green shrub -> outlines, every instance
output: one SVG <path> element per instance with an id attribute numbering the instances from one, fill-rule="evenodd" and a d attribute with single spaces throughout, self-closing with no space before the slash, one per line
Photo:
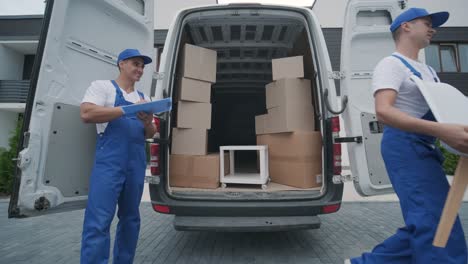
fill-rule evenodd
<path id="1" fill-rule="evenodd" d="M 456 168 L 458 163 L 459 157 L 458 155 L 451 153 L 447 150 L 441 146 L 439 141 L 437 141 L 437 144 L 441 150 L 445 158 L 443 165 L 444 170 L 447 175 L 454 175 L 455 171 Z"/>
<path id="2" fill-rule="evenodd" d="M 22 117 L 20 114 L 16 127 L 11 136 L 9 140 L 9 149 L 0 149 L 0 194 L 10 194 L 12 188 L 14 173 L 16 162 L 13 160 L 16 156 L 18 143 L 21 131 L 22 121 Z"/>

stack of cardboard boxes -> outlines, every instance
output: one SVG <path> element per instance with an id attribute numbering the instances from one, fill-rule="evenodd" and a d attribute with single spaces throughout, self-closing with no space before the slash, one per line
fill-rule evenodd
<path id="1" fill-rule="evenodd" d="M 273 79 L 274 81 L 266 86 L 266 98 L 267 114 L 255 117 L 257 140 L 257 145 L 268 145 L 269 151 L 269 171 L 270 177 L 273 182 L 300 188 L 310 188 L 322 186 L 322 141 L 320 132 L 315 130 L 314 108 L 312 102 L 312 88 L 310 80 L 304 79 L 304 68 L 302 56 L 285 58 L 272 60 Z"/>
<path id="2" fill-rule="evenodd" d="M 216 51 L 188 44 L 185 44 L 181 52 L 181 56 L 178 65 L 178 76 L 175 94 L 176 103 L 175 107 L 176 113 L 175 120 L 176 126 L 172 131 L 172 144 L 170 160 L 170 185 L 180 187 L 215 188 L 219 187 L 219 153 L 211 154 L 207 154 L 208 131 L 211 126 L 211 85 L 216 82 L 216 66 L 217 56 Z M 224 166 L 229 168 L 228 164 Z"/>

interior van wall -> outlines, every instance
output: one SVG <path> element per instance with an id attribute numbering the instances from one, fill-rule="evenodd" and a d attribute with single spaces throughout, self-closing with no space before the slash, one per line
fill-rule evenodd
<path id="1" fill-rule="evenodd" d="M 315 113 L 319 112 L 317 108 L 319 103 L 316 103 L 317 97 L 316 93 L 316 89 L 314 80 L 315 72 L 312 55 L 311 48 L 308 38 L 307 31 L 304 29 L 298 37 L 292 48 L 288 53 L 288 56 L 303 56 L 304 60 L 304 78 L 311 80 L 312 98 L 312 104 L 314 105 Z M 319 118 L 315 118 L 315 126 L 318 130 L 320 126 Z"/>

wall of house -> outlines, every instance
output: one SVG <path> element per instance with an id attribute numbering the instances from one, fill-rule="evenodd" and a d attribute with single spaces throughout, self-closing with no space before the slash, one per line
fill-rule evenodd
<path id="1" fill-rule="evenodd" d="M 9 111 L 1 110 L 0 111 L 0 125 L 1 123 L 0 130 L 0 148 L 4 148 L 8 149 L 8 141 L 14 131 L 14 130 L 16 126 L 18 115 L 18 113 Z"/>
<path id="2" fill-rule="evenodd" d="M 0 60 L 2 64 L 2 67 L 0 67 L 0 80 L 22 80 L 24 55 L 15 51 L 15 50 L 11 49 L 0 43 Z"/>
<path id="3" fill-rule="evenodd" d="M 0 44 L 0 60 L 2 64 L 0 68 L 0 80 L 21 80 L 23 73 L 23 66 L 24 56 L 21 54 L 9 48 L 2 44 Z M 8 140 L 11 134 L 15 130 L 16 122 L 18 117 L 18 113 L 0 109 L 0 148 L 8 148 Z"/>

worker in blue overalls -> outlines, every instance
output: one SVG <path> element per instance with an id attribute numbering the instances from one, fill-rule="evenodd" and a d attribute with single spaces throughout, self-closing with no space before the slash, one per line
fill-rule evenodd
<path id="1" fill-rule="evenodd" d="M 436 123 L 428 105 L 415 83 L 410 80 L 410 76 L 414 75 L 427 82 L 440 82 L 433 68 L 417 60 L 419 51 L 428 46 L 435 32 L 435 28 L 446 22 L 449 16 L 448 12 L 441 12 L 430 14 L 423 8 L 411 8 L 396 17 L 390 27 L 396 46 L 396 52 L 380 61 L 374 71 L 372 84 L 377 117 L 385 126 L 381 146 L 381 152 L 386 168 L 394 189 L 400 201 L 405 227 L 399 229 L 395 234 L 374 248 L 371 252 L 344 262 L 353 264 L 370 263 L 381 264 L 388 263 L 403 264 L 407 263 L 430 264 L 467 264 L 467 246 L 460 221 L 457 217 L 446 248 L 439 248 L 431 246 L 449 189 L 449 185 L 442 167 L 443 156 L 434 144 L 437 137 L 461 152 L 468 152 L 468 128 L 460 125 Z"/>
<path id="2" fill-rule="evenodd" d="M 145 64 L 151 63 L 151 58 L 141 54 L 137 49 L 126 49 L 119 54 L 117 63 L 120 73 L 116 80 L 100 80 L 92 82 L 85 94 L 80 107 L 82 120 L 87 123 L 96 123 L 98 133 L 94 166 L 90 178 L 88 201 L 84 218 L 81 253 L 81 263 L 108 263 L 110 246 L 110 234 L 109 230 L 118 204 L 117 216 L 119 220 L 116 232 L 113 254 L 113 263 L 133 263 L 140 227 L 140 221 L 139 206 L 143 190 L 146 165 L 145 138 L 152 138 L 156 131 L 152 114 L 140 112 L 134 117 L 124 115 L 122 106 L 149 101 L 148 97 L 135 89 L 135 83 L 139 81 L 143 73 Z"/>

